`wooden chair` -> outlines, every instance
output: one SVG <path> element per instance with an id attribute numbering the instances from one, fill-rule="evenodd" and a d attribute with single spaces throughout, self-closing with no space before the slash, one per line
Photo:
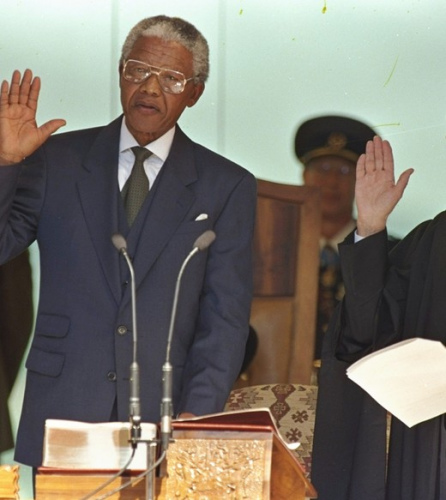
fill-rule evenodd
<path id="1" fill-rule="evenodd" d="M 294 383 L 309 384 L 312 379 L 316 316 L 319 256 L 320 214 L 318 189 L 304 186 L 281 184 L 258 179 L 257 218 L 254 241 L 254 296 L 251 315 L 251 324 L 256 330 L 259 342 L 256 354 L 246 372 L 242 374 L 235 387 L 242 387 L 272 383 Z"/>

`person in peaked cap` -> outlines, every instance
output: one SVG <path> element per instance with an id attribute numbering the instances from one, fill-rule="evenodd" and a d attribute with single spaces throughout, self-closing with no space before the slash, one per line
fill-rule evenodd
<path id="1" fill-rule="evenodd" d="M 295 138 L 295 152 L 297 157 L 304 166 L 303 176 L 304 184 L 319 188 L 321 196 L 321 227 L 319 283 L 315 350 L 314 354 L 316 367 L 320 366 L 323 339 L 334 311 L 344 294 L 344 289 L 339 260 L 338 245 L 356 226 L 354 215 L 355 173 L 357 160 L 365 151 L 367 141 L 372 140 L 377 134 L 371 127 L 363 122 L 349 117 L 332 115 L 315 117 L 304 122 L 298 128 Z M 389 236 L 389 249 L 399 240 Z"/>
<path id="2" fill-rule="evenodd" d="M 353 118 L 341 116 L 320 116 L 305 121 L 299 126 L 295 138 L 295 152 L 297 157 L 304 166 L 303 177 L 305 185 L 320 188 L 322 224 L 321 222 L 319 285 L 315 351 L 315 362 L 317 367 L 321 356 L 323 338 L 335 308 L 343 294 L 343 286 L 339 263 L 337 245 L 356 227 L 353 214 L 355 183 L 355 165 L 360 155 L 365 152 L 366 143 L 377 134 L 370 126 Z"/>

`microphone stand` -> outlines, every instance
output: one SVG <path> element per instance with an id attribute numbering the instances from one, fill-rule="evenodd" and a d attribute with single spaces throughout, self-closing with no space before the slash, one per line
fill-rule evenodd
<path id="1" fill-rule="evenodd" d="M 137 360 L 138 344 L 137 327 L 136 304 L 136 295 L 134 270 L 126 251 L 123 254 L 128 263 L 131 275 L 132 314 L 133 334 L 133 360 L 130 366 L 130 391 L 129 406 L 130 408 L 129 415 L 131 426 L 131 436 L 132 446 L 136 447 L 137 440 L 141 437 L 141 424 L 140 401 L 140 388 L 139 384 L 140 380 L 140 376 L 139 365 Z"/>
<path id="2" fill-rule="evenodd" d="M 140 441 L 147 445 L 147 468 L 150 472 L 146 475 L 146 500 L 155 500 L 155 477 L 156 449 L 158 440 L 141 440 L 141 427 L 139 373 L 139 366 L 137 360 L 137 331 L 135 274 L 133 266 L 127 252 L 127 246 L 125 238 L 119 234 L 114 234 L 112 238 L 113 244 L 124 257 L 130 270 L 131 280 L 133 337 L 133 360 L 130 367 L 130 399 L 129 403 L 130 409 L 129 415 L 131 427 L 130 441 L 134 449 Z M 212 243 L 216 236 L 213 231 L 209 230 L 198 237 L 193 246 L 192 250 L 187 256 L 180 269 L 176 282 L 168 335 L 165 362 L 162 369 L 162 391 L 160 436 L 161 454 L 165 456 L 172 437 L 173 389 L 173 368 L 170 362 L 170 354 L 177 309 L 179 293 L 182 276 L 187 265 L 193 256 L 200 251 L 207 249 Z"/>
<path id="3" fill-rule="evenodd" d="M 161 451 L 166 452 L 172 437 L 172 418 L 173 382 L 172 384 L 173 369 L 170 360 L 170 354 L 177 309 L 180 286 L 182 277 L 185 269 L 189 262 L 195 254 L 209 247 L 212 243 L 216 236 L 213 231 L 209 230 L 199 236 L 194 243 L 192 251 L 188 254 L 181 267 L 177 277 L 168 335 L 165 362 L 162 369 L 163 373 L 163 389 L 161 407 Z"/>
<path id="4" fill-rule="evenodd" d="M 129 405 L 130 437 L 129 441 L 133 449 L 136 449 L 138 443 L 142 442 L 146 444 L 146 454 L 147 460 L 146 465 L 149 472 L 146 476 L 146 500 L 155 500 L 155 480 L 156 466 L 155 468 L 157 440 L 145 440 L 141 439 L 141 433 L 140 386 L 140 374 L 139 365 L 137 360 L 138 346 L 137 324 L 136 303 L 136 294 L 135 275 L 133 266 L 127 251 L 127 244 L 125 238 L 119 234 L 112 235 L 112 242 L 117 249 L 124 257 L 126 261 L 130 272 L 131 282 L 131 294 L 133 338 L 133 353 L 132 362 L 130 366 L 130 390 Z"/>
<path id="5" fill-rule="evenodd" d="M 168 336 L 165 362 L 162 369 L 163 376 L 162 380 L 162 384 L 161 421 L 161 451 L 167 451 L 172 435 L 172 415 L 173 411 L 172 406 L 173 382 L 173 368 L 170 362 L 170 353 L 174 327 L 175 323 L 178 300 L 180 286 L 183 273 L 190 259 L 200 250 L 195 245 L 193 249 L 189 254 L 184 261 L 180 269 L 176 282 Z"/>
<path id="6" fill-rule="evenodd" d="M 127 246 L 126 241 L 122 235 L 115 233 L 112 237 L 113 244 L 124 257 L 127 263 L 130 272 L 131 280 L 131 295 L 132 317 L 133 339 L 133 351 L 132 362 L 130 366 L 130 387 L 129 410 L 129 418 L 131 426 L 131 432 L 130 434 L 132 447 L 135 448 L 138 440 L 141 436 L 140 392 L 140 388 L 139 384 L 140 378 L 139 365 L 137 360 L 138 346 L 137 324 L 136 303 L 136 296 L 135 275 L 133 266 L 127 251 Z"/>

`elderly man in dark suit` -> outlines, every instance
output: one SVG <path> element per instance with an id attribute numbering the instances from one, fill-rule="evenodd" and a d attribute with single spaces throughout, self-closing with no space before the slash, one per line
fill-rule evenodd
<path id="1" fill-rule="evenodd" d="M 92 422 L 128 419 L 129 367 L 132 361 L 132 314 L 128 267 L 110 240 L 114 232 L 124 234 L 135 271 L 138 309 L 141 414 L 144 421 L 160 421 L 161 379 L 176 280 L 180 268 L 197 238 L 210 228 L 218 235 L 214 243 L 191 260 L 184 274 L 171 352 L 173 371 L 173 415 L 200 415 L 221 410 L 241 367 L 247 335 L 252 289 L 251 243 L 255 215 L 256 185 L 254 177 L 246 170 L 189 139 L 176 124 L 184 109 L 195 105 L 202 94 L 209 71 L 207 42 L 195 27 L 181 19 L 159 16 L 142 20 L 130 32 L 124 44 L 119 67 L 123 115 L 104 127 L 50 136 L 65 122 L 54 119 L 37 128 L 35 117 L 40 81 L 27 69 L 23 76 L 15 70 L 11 82 L 2 83 L 0 103 L 0 262 L 38 240 L 41 262 L 41 285 L 36 327 L 27 363 L 27 381 L 15 459 L 33 466 L 40 465 L 45 418 L 73 419 Z"/>

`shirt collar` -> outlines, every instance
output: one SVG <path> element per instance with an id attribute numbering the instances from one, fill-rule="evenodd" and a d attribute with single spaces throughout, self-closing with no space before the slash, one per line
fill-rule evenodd
<path id="1" fill-rule="evenodd" d="M 349 234 L 355 229 L 356 225 L 356 221 L 352 219 L 350 222 L 345 225 L 343 229 L 342 229 L 335 235 L 331 239 L 320 238 L 320 248 L 322 248 L 326 245 L 331 245 L 336 251 L 338 247 L 338 244 L 342 242 L 347 236 Z"/>
<path id="2" fill-rule="evenodd" d="M 175 132 L 175 125 L 162 136 L 146 145 L 149 150 L 164 162 L 167 158 L 171 148 Z M 121 123 L 120 142 L 120 153 L 121 153 L 135 146 L 139 145 L 134 137 L 129 130 L 125 122 L 125 116 Z"/>

